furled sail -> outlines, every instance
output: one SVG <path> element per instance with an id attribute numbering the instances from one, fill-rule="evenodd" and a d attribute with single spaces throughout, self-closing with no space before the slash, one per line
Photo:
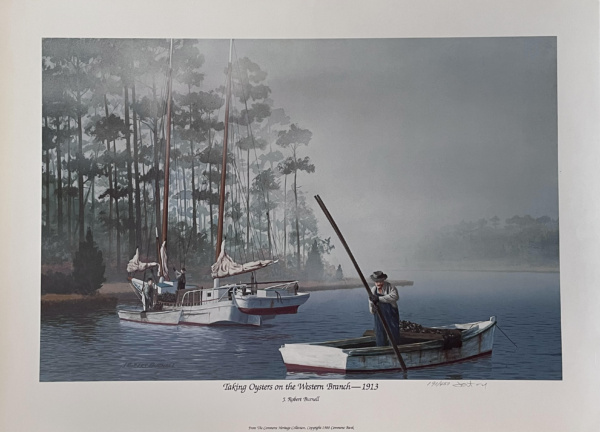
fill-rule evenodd
<path id="1" fill-rule="evenodd" d="M 169 277 L 168 265 L 166 249 L 166 241 L 163 241 L 163 242 L 160 249 L 160 259 L 161 265 L 159 265 L 158 273 L 159 279 L 161 276 L 165 280 L 170 280 Z"/>
<path id="2" fill-rule="evenodd" d="M 158 266 L 158 263 L 154 262 L 145 263 L 140 261 L 139 254 L 139 250 L 140 249 L 136 248 L 136 252 L 133 258 L 128 262 L 127 267 L 127 272 L 132 273 L 145 270 L 152 267 Z"/>
<path id="3" fill-rule="evenodd" d="M 223 241 L 220 254 L 215 264 L 211 265 L 211 274 L 214 279 L 237 275 L 258 270 L 274 263 L 276 261 L 270 260 L 263 260 L 240 264 L 236 263 L 225 251 L 225 242 Z"/>

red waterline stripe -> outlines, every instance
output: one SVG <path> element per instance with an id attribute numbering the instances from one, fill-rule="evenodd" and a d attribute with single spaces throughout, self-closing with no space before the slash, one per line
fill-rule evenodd
<path id="1" fill-rule="evenodd" d="M 239 310 L 244 313 L 252 315 L 271 315 L 290 314 L 294 314 L 298 311 L 299 305 L 294 306 L 289 306 L 277 308 L 243 308 L 239 307 Z"/>

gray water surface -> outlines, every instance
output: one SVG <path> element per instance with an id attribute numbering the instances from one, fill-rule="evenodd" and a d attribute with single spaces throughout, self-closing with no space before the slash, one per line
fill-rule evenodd
<path id="1" fill-rule="evenodd" d="M 360 336 L 365 330 L 373 327 L 373 316 L 369 313 L 364 287 L 314 292 L 297 314 L 279 316 L 260 327 L 230 326 L 213 327 L 148 325 L 120 321 L 115 310 L 67 316 L 44 317 L 41 324 L 40 381 L 199 380 L 315 379 L 404 379 L 402 372 L 383 372 L 364 374 L 337 374 L 287 373 L 278 348 L 285 343 L 321 341 Z M 559 273 L 457 272 L 413 272 L 400 277 L 416 281 L 413 287 L 399 287 L 400 297 L 399 306 L 401 319 L 429 326 L 485 320 L 492 316 L 497 316 L 499 328 L 495 332 L 493 355 L 454 364 L 408 371 L 408 379 L 539 380 L 562 380 Z"/>

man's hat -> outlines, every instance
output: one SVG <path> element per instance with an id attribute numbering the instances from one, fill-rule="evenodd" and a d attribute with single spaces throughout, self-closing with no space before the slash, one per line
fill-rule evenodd
<path id="1" fill-rule="evenodd" d="M 386 274 L 381 271 L 376 271 L 370 276 L 373 281 L 380 282 L 385 280 L 388 278 L 387 274 Z"/>

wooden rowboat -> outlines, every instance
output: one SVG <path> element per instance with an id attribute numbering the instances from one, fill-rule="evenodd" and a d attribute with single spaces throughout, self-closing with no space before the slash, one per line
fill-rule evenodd
<path id="1" fill-rule="evenodd" d="M 369 330 L 364 336 L 356 338 L 314 343 L 303 343 L 285 344 L 279 349 L 288 371 L 338 372 L 368 372 L 394 370 L 400 370 L 401 366 L 391 346 L 381 347 L 375 346 L 375 338 Z M 490 320 L 429 328 L 433 330 L 446 330 L 445 334 L 402 332 L 398 348 L 408 369 L 420 368 L 451 363 L 492 353 L 496 317 L 491 317 Z"/>

